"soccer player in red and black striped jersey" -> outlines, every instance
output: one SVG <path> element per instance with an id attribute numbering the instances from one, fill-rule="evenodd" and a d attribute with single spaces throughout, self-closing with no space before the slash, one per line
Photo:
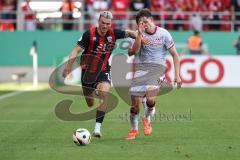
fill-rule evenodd
<path id="1" fill-rule="evenodd" d="M 98 27 L 92 27 L 84 33 L 77 43 L 76 47 L 74 48 L 69 57 L 67 64 L 64 69 L 63 76 L 66 77 L 72 70 L 72 66 L 78 54 L 82 52 L 81 58 L 81 62 L 82 74 L 81 79 L 83 91 L 84 96 L 88 106 L 90 107 L 94 105 L 94 97 L 93 99 L 95 89 L 99 90 L 99 96 L 100 100 L 97 109 L 95 130 L 94 128 L 93 136 L 97 137 L 101 137 L 101 133 L 100 129 L 103 121 L 106 109 L 106 104 L 107 92 L 109 91 L 111 82 L 110 70 L 110 66 L 108 61 L 113 50 L 116 40 L 129 37 L 134 38 L 136 37 L 136 33 L 134 31 L 124 30 L 126 31 L 111 28 L 112 21 L 113 17 L 111 12 L 107 11 L 103 11 L 100 15 L 98 23 Z"/>

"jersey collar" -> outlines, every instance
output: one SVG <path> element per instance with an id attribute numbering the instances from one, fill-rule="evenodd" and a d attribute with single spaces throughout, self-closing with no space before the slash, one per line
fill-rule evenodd
<path id="1" fill-rule="evenodd" d="M 154 35 L 155 34 L 157 30 L 157 26 L 155 26 L 155 28 L 154 32 L 151 33 L 147 32 L 146 33 L 150 35 Z"/>

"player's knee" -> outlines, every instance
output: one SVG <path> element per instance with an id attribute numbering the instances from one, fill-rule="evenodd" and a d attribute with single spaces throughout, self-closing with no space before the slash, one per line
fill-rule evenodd
<path id="1" fill-rule="evenodd" d="M 146 103 L 149 108 L 150 108 L 154 107 L 156 102 L 155 103 L 155 98 L 147 98 L 147 99 Z"/>
<path id="2" fill-rule="evenodd" d="M 133 106 L 132 106 L 130 110 L 130 113 L 133 114 L 138 114 L 139 112 L 139 107 Z"/>
<path id="3" fill-rule="evenodd" d="M 100 91 L 99 94 L 100 99 L 106 99 L 108 95 L 108 92 Z"/>
<path id="4" fill-rule="evenodd" d="M 93 107 L 94 105 L 94 100 L 92 99 L 88 99 L 86 100 L 88 107 Z"/>
<path id="5" fill-rule="evenodd" d="M 87 102 L 88 107 L 93 107 L 94 105 L 94 103 L 92 102 L 88 103 Z"/>

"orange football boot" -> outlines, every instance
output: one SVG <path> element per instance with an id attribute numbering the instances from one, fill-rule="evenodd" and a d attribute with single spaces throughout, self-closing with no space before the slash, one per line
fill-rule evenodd
<path id="1" fill-rule="evenodd" d="M 151 134 L 152 132 L 152 128 L 151 123 L 148 119 L 144 118 L 143 119 L 143 123 L 144 131 L 144 135 L 147 136 Z"/>
<path id="2" fill-rule="evenodd" d="M 128 138 L 127 136 L 126 140 L 131 140 L 135 139 L 138 135 L 138 131 L 137 130 L 131 129 L 128 133 Z"/>

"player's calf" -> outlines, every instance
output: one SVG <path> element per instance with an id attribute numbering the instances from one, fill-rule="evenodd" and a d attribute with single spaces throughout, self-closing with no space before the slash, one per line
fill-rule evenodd
<path id="1" fill-rule="evenodd" d="M 130 116 L 131 128 L 128 133 L 128 135 L 126 139 L 126 140 L 130 140 L 135 139 L 138 135 L 138 118 L 139 110 L 139 106 L 133 105 L 130 110 Z"/>
<path id="2" fill-rule="evenodd" d="M 151 118 L 152 117 L 154 116 L 155 112 L 155 103 L 156 103 L 154 98 L 150 99 L 152 98 L 146 98 L 146 100 L 144 102 L 144 110 L 145 112 L 143 120 L 143 125 L 144 135 L 146 135 L 146 136 L 151 134 L 152 133 Z"/>
<path id="3" fill-rule="evenodd" d="M 151 117 L 153 117 L 155 113 L 156 108 L 155 105 L 156 101 L 155 103 L 155 99 L 149 99 L 147 97 L 145 101 L 143 101 L 144 109 L 144 114 L 145 112 L 144 117 L 150 121 L 151 121 Z"/>

